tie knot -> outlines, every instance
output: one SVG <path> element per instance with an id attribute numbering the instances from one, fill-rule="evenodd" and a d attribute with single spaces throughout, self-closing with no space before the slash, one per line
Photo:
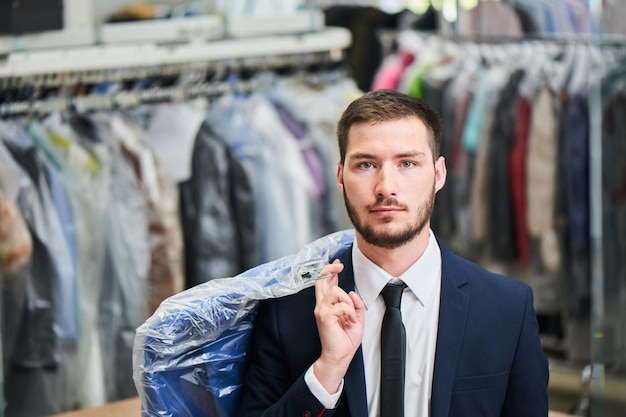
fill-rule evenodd
<path id="1" fill-rule="evenodd" d="M 404 288 L 406 288 L 405 282 L 400 284 L 386 284 L 381 293 L 387 307 L 391 307 L 399 309 L 401 303 L 401 299 Z"/>

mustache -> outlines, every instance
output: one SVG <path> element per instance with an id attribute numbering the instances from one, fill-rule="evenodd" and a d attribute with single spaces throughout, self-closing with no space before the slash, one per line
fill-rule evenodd
<path id="1" fill-rule="evenodd" d="M 372 210 L 377 209 L 381 207 L 391 207 L 403 209 L 406 209 L 406 205 L 399 203 L 399 201 L 394 198 L 389 198 L 379 197 L 374 204 L 366 206 L 368 210 Z"/>

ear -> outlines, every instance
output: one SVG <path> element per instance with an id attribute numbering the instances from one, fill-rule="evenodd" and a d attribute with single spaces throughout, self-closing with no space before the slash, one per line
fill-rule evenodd
<path id="1" fill-rule="evenodd" d="M 445 184 L 447 176 L 447 171 L 444 157 L 440 156 L 435 162 L 435 191 L 437 192 L 442 189 Z"/>
<path id="2" fill-rule="evenodd" d="M 343 175 L 343 166 L 340 160 L 337 164 L 337 168 L 336 179 L 339 191 L 342 193 L 344 192 Z"/>

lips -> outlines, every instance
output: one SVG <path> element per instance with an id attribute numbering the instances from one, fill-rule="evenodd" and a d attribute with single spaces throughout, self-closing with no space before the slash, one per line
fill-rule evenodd
<path id="1" fill-rule="evenodd" d="M 397 212 L 403 211 L 403 209 L 398 207 L 375 207 L 377 208 L 372 208 L 370 211 L 377 214 L 389 214 Z"/>

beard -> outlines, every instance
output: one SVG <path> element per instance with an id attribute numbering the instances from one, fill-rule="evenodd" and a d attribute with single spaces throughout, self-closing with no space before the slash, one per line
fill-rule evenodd
<path id="1" fill-rule="evenodd" d="M 426 201 L 425 201 L 418 207 L 417 216 L 414 221 L 406 225 L 403 230 L 396 232 L 377 232 L 371 224 L 365 224 L 359 216 L 357 210 L 348 198 L 345 187 L 343 193 L 344 200 L 348 215 L 356 230 L 364 239 L 368 243 L 374 246 L 386 249 L 392 249 L 400 247 L 404 245 L 412 240 L 421 233 L 430 220 L 434 208 L 435 192 L 435 185 L 433 184 L 432 190 Z M 380 206 L 386 206 L 403 207 L 396 199 L 385 199 L 381 197 L 373 205 L 366 207 L 367 211 Z M 386 222 L 391 221 L 388 219 L 382 219 Z"/>

